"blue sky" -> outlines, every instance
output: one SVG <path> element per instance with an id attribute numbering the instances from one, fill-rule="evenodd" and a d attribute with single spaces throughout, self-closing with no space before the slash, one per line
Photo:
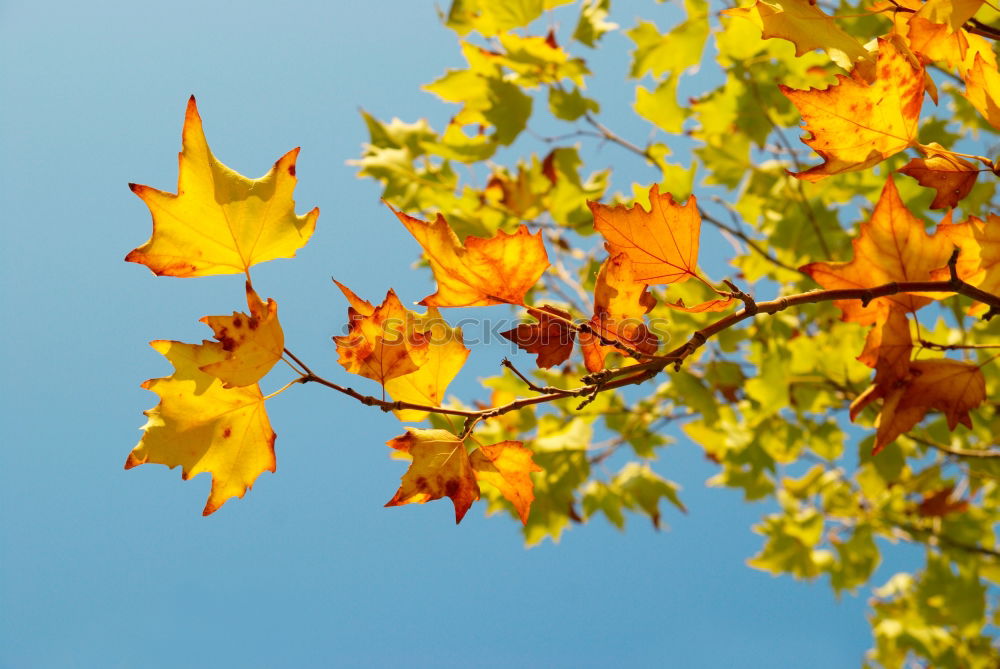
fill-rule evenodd
<path id="1" fill-rule="evenodd" d="M 410 269 L 419 249 L 378 201 L 378 184 L 357 180 L 345 161 L 357 156 L 365 136 L 359 106 L 380 117 L 429 118 L 439 128 L 453 111 L 418 88 L 462 61 L 453 35 L 438 25 L 433 3 L 415 0 L 370 3 L 312 2 L 33 3 L 9 0 L 0 6 L 0 126 L 3 214 L 0 273 L 8 325 L 2 351 L 6 390 L 0 410 L 6 451 L 0 475 L 0 668 L 132 667 L 527 666 L 856 667 L 870 642 L 863 594 L 837 601 L 826 583 L 802 584 L 750 570 L 743 563 L 761 544 L 749 528 L 766 509 L 703 484 L 713 471 L 690 442 L 668 449 L 656 469 L 682 485 L 690 514 L 665 513 L 670 530 L 658 533 L 639 517 L 622 534 L 601 520 L 571 529 L 560 542 L 525 550 L 514 522 L 474 508 L 457 528 L 449 502 L 384 509 L 404 469 L 383 444 L 402 430 L 394 419 L 318 388 L 297 388 L 268 404 L 277 436 L 278 473 L 263 475 L 251 492 L 206 519 L 199 515 L 210 483 L 205 475 L 183 483 L 178 471 L 150 465 L 126 472 L 121 468 L 154 397 L 138 383 L 169 372 L 167 363 L 145 344 L 156 338 L 198 341 L 210 331 L 196 319 L 241 308 L 241 278 L 160 279 L 121 258 L 149 236 L 149 212 L 126 186 L 131 181 L 173 191 L 184 108 L 188 95 L 196 94 L 209 142 L 218 158 L 244 174 L 258 177 L 286 150 L 300 145 L 298 211 L 321 207 L 317 233 L 298 258 L 255 268 L 257 290 L 277 300 L 290 347 L 320 370 L 339 374 L 329 337 L 343 325 L 346 304 L 328 279 L 333 275 L 373 301 L 394 285 L 406 303 L 432 292 L 430 275 Z M 475 399 L 476 375 L 492 374 L 501 353 L 486 351 L 453 389 L 468 401 Z M 631 26 L 634 11 L 668 22 L 670 6 L 622 2 L 616 20 Z M 631 100 L 608 101 L 605 118 L 611 126 Z M 595 167 L 626 159 L 605 146 Z M 625 179 L 652 180 L 655 175 L 625 172 Z"/>

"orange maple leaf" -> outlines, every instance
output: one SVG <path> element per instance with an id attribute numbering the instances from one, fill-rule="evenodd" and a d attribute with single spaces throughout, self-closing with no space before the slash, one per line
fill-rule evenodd
<path id="1" fill-rule="evenodd" d="M 979 172 L 978 166 L 946 151 L 938 143 L 930 143 L 924 147 L 927 152 L 927 158 L 914 158 L 898 171 L 915 179 L 920 185 L 934 189 L 936 194 L 930 206 L 931 209 L 948 209 L 953 208 L 970 193 L 977 179 Z"/>
<path id="2" fill-rule="evenodd" d="M 545 305 L 537 309 L 529 308 L 528 314 L 536 319 L 537 323 L 521 323 L 514 329 L 499 333 L 528 353 L 537 354 L 536 363 L 539 368 L 550 368 L 567 360 L 572 353 L 576 332 L 569 325 L 570 317 L 569 313 L 549 305 Z"/>
<path id="3" fill-rule="evenodd" d="M 483 306 L 505 304 L 523 305 L 524 296 L 536 283 L 549 264 L 540 231 L 533 236 L 523 224 L 513 235 L 500 230 L 491 239 L 469 236 L 463 245 L 441 214 L 432 223 L 415 218 L 389 207 L 423 248 L 438 284 L 438 291 L 418 302 L 425 306 L 452 307 Z"/>
<path id="4" fill-rule="evenodd" d="M 866 338 L 865 347 L 858 359 L 862 363 L 876 370 L 876 383 L 889 386 L 908 375 L 913 344 L 906 312 L 894 304 L 886 310 L 883 318 L 876 322 Z"/>
<path id="5" fill-rule="evenodd" d="M 804 128 L 811 136 L 802 140 L 824 159 L 823 164 L 793 175 L 806 181 L 817 181 L 831 175 L 868 168 L 905 149 L 916 144 L 918 120 L 924 92 L 924 72 L 914 65 L 891 41 L 879 38 L 875 80 L 868 83 L 856 68 L 850 76 L 837 75 L 837 82 L 825 89 L 798 90 L 779 84 L 782 92 L 795 104 L 806 123 Z"/>
<path id="6" fill-rule="evenodd" d="M 200 370 L 225 360 L 227 353 L 220 342 L 205 342 L 200 345 L 160 340 L 151 342 L 151 346 L 171 362 L 175 370 L 170 377 L 146 380 L 141 386 L 160 395 L 160 404 L 144 413 L 148 418 L 142 438 L 127 458 L 125 470 L 146 463 L 162 464 L 171 468 L 181 466 L 184 481 L 202 472 L 209 472 L 212 477 L 211 491 L 202 515 L 211 514 L 232 497 L 242 497 L 263 471 L 275 472 L 274 435 L 264 407 L 264 399 L 258 385 L 226 389 L 220 380 Z"/>
<path id="7" fill-rule="evenodd" d="M 595 334 L 581 333 L 579 340 L 587 369 L 592 372 L 603 369 L 608 354 L 619 349 L 611 345 L 603 343 L 601 339 L 620 342 L 642 353 L 655 353 L 659 344 L 658 338 L 650 332 L 643 318 L 655 305 L 656 301 L 644 283 L 636 279 L 635 267 L 622 252 L 604 261 L 599 271 L 595 287 L 595 302 L 594 315 L 588 325 Z"/>
<path id="8" fill-rule="evenodd" d="M 656 183 L 649 190 L 650 209 L 648 213 L 640 204 L 610 206 L 595 202 L 587 201 L 594 217 L 594 227 L 608 242 L 611 255 L 624 254 L 633 267 L 634 280 L 650 284 L 671 284 L 693 278 L 701 279 L 696 270 L 699 249 L 700 219 L 695 197 L 691 196 L 684 205 L 677 204 L 670 193 L 660 194 Z"/>
<path id="9" fill-rule="evenodd" d="M 211 327 L 227 356 L 225 360 L 203 366 L 201 370 L 223 380 L 225 388 L 245 386 L 258 382 L 281 358 L 284 348 L 283 332 L 277 317 L 277 303 L 269 298 L 266 304 L 260 299 L 248 281 L 246 285 L 247 300 L 250 314 L 235 312 L 230 316 L 207 316 L 200 320 Z"/>
<path id="10" fill-rule="evenodd" d="M 981 54 L 977 53 L 972 66 L 965 76 L 966 88 L 965 96 L 970 102 L 994 128 L 1000 129 L 1000 74 L 995 65 L 990 66 Z"/>
<path id="11" fill-rule="evenodd" d="M 852 242 L 855 257 L 849 262 L 816 262 L 799 268 L 826 289 L 870 288 L 890 282 L 923 281 L 931 280 L 931 271 L 943 267 L 952 253 L 952 245 L 944 234 L 927 235 L 921 221 L 911 214 L 902 201 L 890 175 L 870 220 L 860 226 L 860 233 Z M 884 319 L 886 310 L 893 306 L 907 312 L 913 312 L 932 301 L 926 296 L 901 293 L 895 295 L 877 298 L 864 307 L 859 300 L 838 300 L 834 303 L 843 311 L 842 320 L 869 325 Z"/>
<path id="12" fill-rule="evenodd" d="M 868 404 L 877 399 L 884 399 L 876 424 L 877 429 L 873 455 L 877 453 L 922 420 L 928 411 L 935 410 L 945 413 L 949 429 L 954 430 L 959 423 L 971 428 L 970 411 L 980 405 L 985 399 L 985 380 L 979 366 L 970 363 L 948 359 L 914 361 L 910 363 L 907 376 L 890 384 L 876 382 L 852 402 L 850 413 L 852 421 Z"/>
<path id="13" fill-rule="evenodd" d="M 974 216 L 962 223 L 954 224 L 943 222 L 939 226 L 936 234 L 942 235 L 952 244 L 960 249 L 956 270 L 958 277 L 988 293 L 995 294 L 1000 293 L 1000 216 L 990 213 L 985 222 Z M 950 278 L 950 270 L 946 267 L 931 272 L 931 278 L 935 280 L 946 280 Z M 969 309 L 969 313 L 977 314 L 987 310 L 987 304 L 975 303 Z"/>
<path id="14" fill-rule="evenodd" d="M 506 441 L 490 445 L 484 444 L 470 454 L 470 459 L 477 481 L 494 486 L 515 508 L 522 523 L 526 524 L 534 498 L 533 483 L 529 473 L 544 470 L 532 461 L 532 452 L 519 441 Z"/>
<path id="15" fill-rule="evenodd" d="M 348 310 L 350 320 L 348 334 L 333 337 L 339 356 L 339 362 L 348 371 L 374 380 L 384 385 L 388 380 L 416 371 L 428 359 L 428 337 L 415 329 L 415 315 L 403 306 L 393 290 L 389 290 L 382 304 L 376 307 L 358 297 L 345 286 L 335 281 L 351 305 Z"/>
<path id="16" fill-rule="evenodd" d="M 193 95 L 188 103 L 182 135 L 182 151 L 179 156 L 179 175 L 176 195 L 141 185 L 129 184 L 131 188 L 149 207 L 153 220 L 152 237 L 143 245 L 130 252 L 124 260 L 144 264 L 157 275 L 188 277 L 222 274 L 245 273 L 251 265 L 273 259 L 291 257 L 308 241 L 314 230 L 319 211 L 317 207 L 303 216 L 294 213 L 295 162 L 300 149 L 293 149 L 279 159 L 265 176 L 258 179 L 248 179 L 219 162 L 212 154 L 206 140 Z"/>

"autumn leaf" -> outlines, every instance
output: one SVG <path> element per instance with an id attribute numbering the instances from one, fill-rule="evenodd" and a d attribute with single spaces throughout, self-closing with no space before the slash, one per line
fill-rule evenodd
<path id="1" fill-rule="evenodd" d="M 619 349 L 601 340 L 618 341 L 642 353 L 654 354 L 659 346 L 658 338 L 650 332 L 644 321 L 644 316 L 655 306 L 656 301 L 644 283 L 636 279 L 634 266 L 622 252 L 604 261 L 598 273 L 595 288 L 595 306 L 594 315 L 588 324 L 593 333 L 581 333 L 579 340 L 587 369 L 592 372 L 604 369 L 605 360 L 608 354 Z"/>
<path id="2" fill-rule="evenodd" d="M 348 310 L 350 320 L 348 334 L 333 337 L 339 356 L 339 362 L 347 371 L 376 381 L 383 385 L 390 379 L 414 372 L 428 360 L 428 338 L 415 329 L 415 315 L 403 306 L 393 290 L 389 290 L 382 304 L 376 307 L 361 299 L 340 283 L 335 281 L 351 305 Z"/>
<path id="3" fill-rule="evenodd" d="M 412 464 L 402 478 L 401 486 L 385 506 L 398 506 L 413 503 L 423 503 L 447 496 L 451 498 L 455 507 L 456 523 L 460 522 L 474 501 L 480 498 L 480 490 L 464 443 L 452 434 L 443 430 L 407 428 L 406 433 L 386 442 L 389 447 L 410 455 Z"/>
<path id="4" fill-rule="evenodd" d="M 890 175 L 870 220 L 860 226 L 860 233 L 852 242 L 855 257 L 849 262 L 819 262 L 806 265 L 800 269 L 826 289 L 846 289 L 869 288 L 891 282 L 922 281 L 931 280 L 931 271 L 943 267 L 951 255 L 952 245 L 944 235 L 931 236 L 927 234 L 921 221 L 911 214 L 902 201 Z M 902 293 L 878 298 L 864 307 L 859 300 L 835 300 L 835 304 L 843 313 L 842 320 L 869 325 L 881 320 L 885 311 L 892 306 L 911 313 L 931 302 L 930 297 Z"/>
<path id="5" fill-rule="evenodd" d="M 545 305 L 538 309 L 529 308 L 528 314 L 536 319 L 536 323 L 523 323 L 511 330 L 499 333 L 505 338 L 513 342 L 528 353 L 537 354 L 536 363 L 539 368 L 550 368 L 567 360 L 572 353 L 576 333 L 568 323 L 571 319 L 569 313 L 549 305 Z"/>
<path id="6" fill-rule="evenodd" d="M 264 399 L 257 385 L 226 389 L 220 380 L 204 372 L 200 369 L 223 361 L 227 354 L 220 342 L 208 342 L 198 345 L 159 340 L 151 343 L 152 347 L 168 359 L 176 371 L 169 377 L 148 380 L 141 385 L 160 396 L 160 404 L 144 413 L 148 418 L 143 437 L 127 458 L 125 470 L 146 463 L 163 464 L 171 468 L 181 466 L 184 481 L 202 472 L 209 472 L 212 477 L 211 491 L 203 515 L 211 514 L 232 497 L 242 497 L 263 471 L 275 472 L 274 435 L 264 408 Z"/>
<path id="7" fill-rule="evenodd" d="M 944 236 L 950 244 L 960 249 L 956 265 L 956 272 L 959 278 L 984 291 L 995 295 L 1000 293 L 1000 216 L 990 213 L 985 222 L 976 217 L 970 217 L 967 221 L 957 224 L 941 223 L 936 234 Z M 948 280 L 951 272 L 946 266 L 931 272 L 932 280 Z M 987 310 L 989 306 L 977 302 L 970 307 L 969 313 L 978 314 Z"/>
<path id="8" fill-rule="evenodd" d="M 889 386 L 908 375 L 913 344 L 906 312 L 893 303 L 884 313 L 884 317 L 877 321 L 867 336 L 864 349 L 858 359 L 862 363 L 876 370 L 876 383 Z"/>
<path id="9" fill-rule="evenodd" d="M 176 196 L 144 185 L 130 184 L 130 188 L 149 206 L 153 220 L 153 236 L 143 245 L 130 252 L 124 260 L 144 264 L 157 275 L 188 277 L 222 274 L 245 273 L 252 265 L 274 259 L 291 257 L 312 235 L 319 212 L 317 207 L 302 217 L 295 214 L 292 196 L 296 181 L 295 164 L 299 149 L 293 149 L 279 159 L 264 177 L 249 180 L 215 159 L 207 144 L 193 95 L 188 103 L 182 136 L 182 151 L 179 157 L 179 176 Z"/>
<path id="10" fill-rule="evenodd" d="M 534 494 L 534 487 L 529 473 L 543 471 L 532 459 L 532 452 L 519 441 L 505 441 L 490 445 L 484 444 L 472 452 L 470 457 L 475 476 L 479 482 L 494 486 L 515 508 L 522 523 L 526 524 Z"/>
<path id="11" fill-rule="evenodd" d="M 995 67 L 989 67 L 981 54 L 976 54 L 973 65 L 965 77 L 966 87 L 965 96 L 970 102 L 994 128 L 1000 129 L 1000 74 Z"/>
<path id="12" fill-rule="evenodd" d="M 653 184 L 649 190 L 650 211 L 645 211 L 639 204 L 610 206 L 595 202 L 587 202 L 594 216 L 594 227 L 611 245 L 609 252 L 613 255 L 623 254 L 633 266 L 634 279 L 649 284 L 669 284 L 699 277 L 696 271 L 699 247 L 700 219 L 695 197 L 691 196 L 684 205 L 677 204 L 670 193 L 659 194 L 657 184 Z"/>
<path id="13" fill-rule="evenodd" d="M 416 314 L 413 318 L 414 331 L 424 334 L 428 342 L 426 361 L 415 371 L 388 379 L 385 383 L 385 390 L 395 400 L 430 406 L 440 406 L 443 402 L 447 388 L 463 366 L 470 352 L 463 342 L 463 335 L 460 328 L 452 328 L 441 316 L 436 307 L 430 307 L 425 315 Z M 425 420 L 428 412 L 408 409 L 395 412 L 396 417 L 403 422 L 414 422 Z"/>
<path id="14" fill-rule="evenodd" d="M 947 359 L 911 361 L 907 377 L 889 384 L 876 383 L 854 400 L 850 411 L 852 420 L 870 403 L 878 399 L 884 399 L 876 424 L 877 429 L 873 454 L 877 454 L 886 446 L 920 422 L 929 411 L 936 410 L 944 413 L 950 430 L 954 430 L 959 423 L 972 428 L 969 411 L 979 406 L 985 399 L 985 380 L 978 365 Z"/>
<path id="15" fill-rule="evenodd" d="M 200 321 L 211 327 L 227 356 L 225 360 L 203 366 L 201 370 L 222 380 L 226 388 L 246 386 L 258 382 L 282 356 L 284 348 L 283 332 L 277 317 L 277 304 L 272 298 L 265 303 L 260 299 L 248 281 L 246 285 L 247 300 L 250 314 L 235 312 L 230 316 L 207 316 Z"/>
<path id="16" fill-rule="evenodd" d="M 492 238 L 468 237 L 463 245 L 440 214 L 432 224 L 395 210 L 390 208 L 423 248 L 438 284 L 438 291 L 420 301 L 421 305 L 443 307 L 487 306 L 506 303 L 523 306 L 524 296 L 536 283 L 549 264 L 540 231 L 532 236 L 523 224 L 513 235 L 500 230 Z"/>
<path id="17" fill-rule="evenodd" d="M 676 302 L 664 302 L 664 306 L 672 309 L 689 313 L 701 313 L 725 311 L 739 302 L 731 296 L 727 296 L 705 301 L 695 305 L 687 306 L 681 298 Z"/>
<path id="18" fill-rule="evenodd" d="M 969 505 L 968 501 L 960 499 L 956 500 L 952 500 L 952 495 L 955 487 L 950 485 L 931 493 L 926 493 L 917 508 L 917 512 L 920 516 L 927 517 L 942 517 L 954 513 L 961 513 L 966 511 Z"/>
<path id="19" fill-rule="evenodd" d="M 869 55 L 861 43 L 838 26 L 833 17 L 823 12 L 815 3 L 808 0 L 781 0 L 769 2 L 758 0 L 751 6 L 727 9 L 720 13 L 744 18 L 754 23 L 760 30 L 763 39 L 776 38 L 787 40 L 795 45 L 795 56 L 801 56 L 813 50 L 824 50 L 837 65 L 849 71 L 860 61 L 864 61 Z"/>
<path id="20" fill-rule="evenodd" d="M 811 134 L 802 140 L 824 159 L 823 164 L 795 174 L 798 179 L 817 181 L 831 175 L 868 168 L 905 149 L 916 144 L 918 120 L 924 92 L 924 75 L 922 69 L 915 67 L 891 41 L 879 38 L 875 79 L 869 83 L 856 69 L 850 76 L 838 75 L 836 83 L 824 89 L 797 90 L 784 85 L 778 85 L 782 92 L 795 104 L 806 123 L 804 130 Z"/>
<path id="21" fill-rule="evenodd" d="M 930 143 L 924 147 L 927 152 L 927 158 L 914 158 L 898 171 L 913 178 L 922 186 L 934 189 L 936 194 L 930 206 L 931 209 L 948 209 L 953 208 L 970 193 L 978 177 L 979 169 L 976 165 L 947 151 L 937 143 Z"/>

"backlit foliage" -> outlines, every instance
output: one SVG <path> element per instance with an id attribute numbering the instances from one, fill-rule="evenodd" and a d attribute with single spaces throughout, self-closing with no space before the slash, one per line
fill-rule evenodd
<path id="1" fill-rule="evenodd" d="M 454 0 L 442 20 L 457 36 L 463 62 L 424 88 L 450 105 L 451 121 L 438 130 L 425 120 L 384 122 L 363 111 L 369 139 L 355 163 L 361 177 L 380 182 L 389 211 L 420 246 L 438 287 L 415 313 L 391 290 L 377 306 L 337 282 L 348 303 L 346 334 L 333 337 L 331 349 L 343 368 L 299 358 L 281 330 L 276 301 L 258 297 L 250 272 L 255 263 L 290 257 L 309 240 L 319 213 L 295 214 L 295 148 L 260 179 L 247 179 L 214 159 L 192 97 L 185 116 L 177 195 L 132 184 L 153 215 L 153 237 L 125 258 L 169 277 L 243 273 L 249 313 L 205 317 L 215 337 L 200 344 L 152 342 L 175 367 L 172 375 L 143 384 L 160 397 L 125 468 L 151 462 L 213 477 L 205 515 L 249 489 L 262 471 L 275 471 L 274 440 L 259 382 L 283 375 L 274 394 L 311 382 L 410 423 L 386 444 L 409 465 L 386 507 L 450 498 L 459 522 L 477 499 L 520 520 L 530 545 L 599 515 L 623 528 L 628 512 L 647 516 L 655 527 L 685 509 L 677 486 L 656 463 L 657 454 L 682 434 L 719 468 L 708 484 L 740 489 L 747 501 L 770 500 L 769 512 L 755 528 L 764 540 L 750 567 L 804 579 L 827 577 L 834 591 L 871 588 L 872 666 L 999 667 L 1000 581 L 1000 446 L 1000 218 L 996 205 L 996 132 L 1000 127 L 1000 79 L 994 47 L 1000 13 L 984 0 L 883 0 L 834 6 L 802 0 L 757 1 L 729 8 L 692 0 L 673 8 L 650 3 L 650 19 L 622 28 L 610 0 Z M 455 308 L 515 309 L 525 320 L 502 335 L 522 350 L 465 403 L 446 393 L 471 352 L 449 319 Z M 645 144 L 619 133 L 588 94 L 589 68 L 615 40 L 631 42 L 628 87 Z M 900 540 L 926 546 L 926 567 L 870 586 L 883 552 Z M 614 161 L 614 169 L 586 169 L 604 146 Z M 704 250 L 728 240 L 726 266 Z M 628 194 L 610 189 L 634 182 Z"/>

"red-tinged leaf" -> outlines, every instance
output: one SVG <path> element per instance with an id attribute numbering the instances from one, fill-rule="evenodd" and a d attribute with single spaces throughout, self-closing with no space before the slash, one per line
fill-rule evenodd
<path id="1" fill-rule="evenodd" d="M 725 297 L 710 300 L 691 306 L 686 306 L 681 298 L 676 303 L 666 302 L 663 304 L 672 309 L 683 311 L 689 313 L 700 313 L 725 311 L 740 302 L 732 297 Z"/>
<path id="2" fill-rule="evenodd" d="M 514 506 L 523 524 L 526 524 L 534 494 L 530 473 L 543 470 L 532 461 L 532 452 L 519 441 L 506 441 L 490 445 L 482 445 L 471 453 L 470 459 L 476 479 L 481 483 L 492 485 Z"/>
<path id="3" fill-rule="evenodd" d="M 925 517 L 942 517 L 954 513 L 962 513 L 968 510 L 969 505 L 967 500 L 953 500 L 952 495 L 954 491 L 954 486 L 948 486 L 932 493 L 926 493 L 917 508 L 918 515 Z"/>
<path id="4" fill-rule="evenodd" d="M 540 231 L 533 236 L 524 225 L 512 234 L 501 231 L 489 239 L 469 236 L 463 245 L 441 215 L 431 224 L 390 208 L 423 248 L 438 283 L 438 291 L 420 301 L 421 305 L 443 307 L 486 306 L 500 304 L 523 305 L 524 296 L 537 282 L 549 264 Z"/>
<path id="5" fill-rule="evenodd" d="M 412 457 L 412 464 L 402 478 L 401 486 L 385 506 L 397 506 L 414 503 L 423 503 L 446 496 L 451 498 L 455 508 L 456 524 L 460 522 L 474 501 L 479 500 L 480 492 L 464 443 L 445 430 L 407 428 L 407 432 L 387 442 L 389 446 Z"/>
<path id="6" fill-rule="evenodd" d="M 654 184 L 649 191 L 650 211 L 645 211 L 639 204 L 610 206 L 594 202 L 587 202 L 594 215 L 594 227 L 610 244 L 609 252 L 613 255 L 624 254 L 633 267 L 634 279 L 647 284 L 669 284 L 699 277 L 696 270 L 699 250 L 700 218 L 695 197 L 691 196 L 684 205 L 677 204 L 670 193 L 659 194 L 658 185 Z"/>
<path id="7" fill-rule="evenodd" d="M 499 334 L 529 353 L 537 354 L 536 363 L 539 368 L 550 368 L 567 360 L 572 353 L 576 332 L 569 326 L 570 314 L 549 305 L 545 305 L 538 309 L 529 309 L 528 314 L 538 321 L 530 324 L 519 324 L 516 328 Z"/>
<path id="8" fill-rule="evenodd" d="M 801 180 L 817 181 L 831 175 L 868 168 L 916 143 L 918 119 L 924 92 L 924 74 L 921 68 L 915 66 L 891 41 L 879 38 L 875 79 L 869 83 L 856 69 L 851 76 L 837 75 L 837 82 L 825 89 L 796 90 L 780 84 L 781 91 L 796 105 L 806 124 L 804 129 L 810 134 L 802 140 L 824 159 L 823 164 L 793 175 Z"/>
<path id="9" fill-rule="evenodd" d="M 339 362 L 348 371 L 374 380 L 384 385 L 390 379 L 414 372 L 428 360 L 428 340 L 424 333 L 417 331 L 415 324 L 415 314 L 404 307 L 390 288 L 381 306 L 373 308 L 370 303 L 362 300 L 338 283 L 351 305 L 348 310 L 350 321 L 348 334 L 333 337 L 339 356 Z"/>
<path id="10" fill-rule="evenodd" d="M 943 234 L 929 235 L 925 232 L 923 223 L 909 212 L 903 203 L 890 175 L 870 221 L 861 225 L 859 236 L 852 241 L 854 259 L 849 262 L 819 262 L 806 265 L 800 269 L 826 289 L 846 289 L 869 288 L 890 282 L 921 281 L 931 280 L 931 271 L 944 266 L 952 252 L 952 245 Z M 910 313 L 930 303 L 931 297 L 902 293 L 891 296 L 877 298 L 864 307 L 859 300 L 838 300 L 834 303 L 843 311 L 843 320 L 868 325 L 874 324 L 883 319 L 890 306 Z"/>
<path id="11" fill-rule="evenodd" d="M 920 185 L 935 190 L 936 196 L 929 207 L 933 209 L 948 209 L 953 208 L 970 193 L 978 177 L 979 169 L 976 165 L 957 156 L 937 150 L 930 150 L 927 158 L 914 158 L 898 171 L 915 179 Z M 935 149 L 943 149 L 940 145 L 933 143 L 926 148 Z"/>

